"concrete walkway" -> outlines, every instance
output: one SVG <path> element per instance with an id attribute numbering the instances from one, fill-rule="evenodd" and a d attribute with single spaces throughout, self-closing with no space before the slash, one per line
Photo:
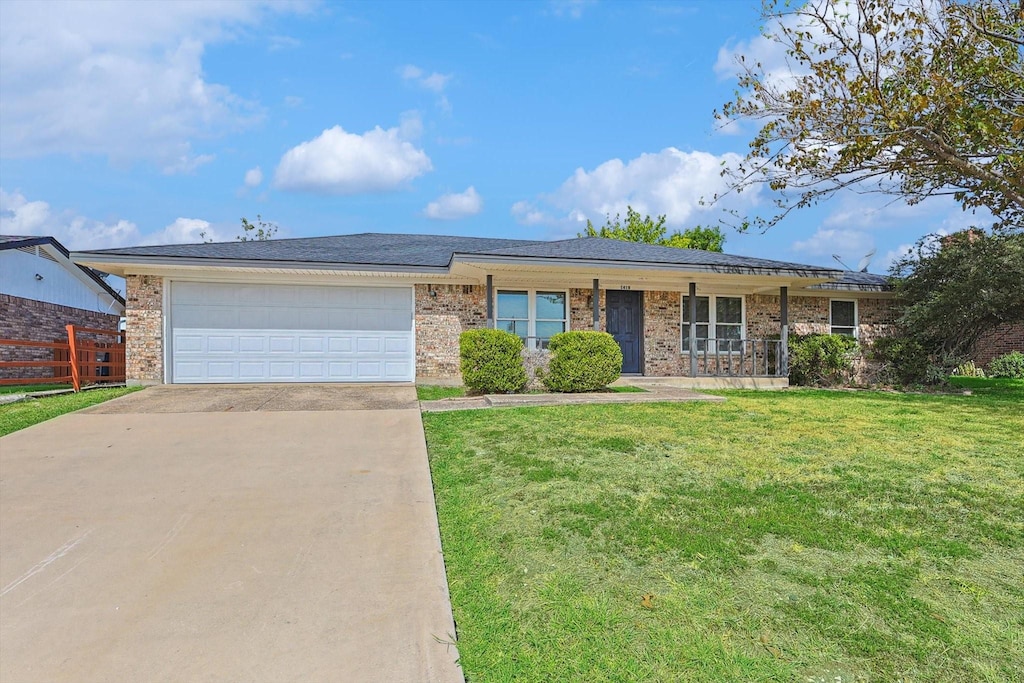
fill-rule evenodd
<path id="1" fill-rule="evenodd" d="M 0 681 L 304 681 L 461 682 L 422 429 L 412 386 L 334 394 L 323 405 L 364 406 L 357 409 L 281 410 L 304 402 L 302 387 L 271 398 L 237 388 L 151 389 L 0 438 Z"/>
<path id="2" fill-rule="evenodd" d="M 613 404 L 706 401 L 722 402 L 724 398 L 695 392 L 691 390 L 660 384 L 644 384 L 644 392 L 602 392 L 575 394 L 544 393 L 540 394 L 489 394 L 481 396 L 461 397 L 420 402 L 420 408 L 425 412 L 437 412 L 488 408 L 596 404 Z"/>

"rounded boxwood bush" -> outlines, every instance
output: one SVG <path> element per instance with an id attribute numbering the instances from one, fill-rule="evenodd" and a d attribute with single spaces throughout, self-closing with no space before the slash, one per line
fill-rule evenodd
<path id="1" fill-rule="evenodd" d="M 1024 379 L 1024 354 L 1019 351 L 1014 351 L 993 359 L 989 364 L 989 376 L 996 378 L 1003 378 Z"/>
<path id="2" fill-rule="evenodd" d="M 620 348 L 612 336 L 606 332 L 588 331 L 574 331 L 557 334 L 550 339 L 548 348 L 552 355 L 547 373 L 544 378 L 544 384 L 551 391 L 572 393 L 594 391 L 604 388 L 620 376 L 623 358 Z"/>
<path id="3" fill-rule="evenodd" d="M 525 387 L 527 380 L 521 356 L 523 342 L 518 336 L 507 331 L 494 329 L 477 329 L 464 332 L 460 335 L 460 363 L 463 382 L 469 391 L 475 393 L 517 393 Z"/>

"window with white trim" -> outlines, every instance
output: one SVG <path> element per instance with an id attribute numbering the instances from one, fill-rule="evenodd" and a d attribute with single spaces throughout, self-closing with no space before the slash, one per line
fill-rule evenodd
<path id="1" fill-rule="evenodd" d="M 853 337 L 857 337 L 857 304 L 856 300 L 842 300 L 834 299 L 830 301 L 830 333 L 849 336 Z"/>
<path id="2" fill-rule="evenodd" d="M 696 297 L 696 323 L 697 351 L 717 351 L 715 343 L 708 344 L 708 339 L 719 340 L 717 350 L 724 351 L 739 352 L 742 347 L 742 341 L 745 337 L 744 301 L 743 297 L 721 296 L 710 295 Z M 682 351 L 687 354 L 690 350 L 689 337 L 689 296 L 683 295 L 682 300 Z"/>
<path id="3" fill-rule="evenodd" d="M 528 349 L 546 348 L 548 340 L 553 336 L 568 329 L 568 295 L 566 291 L 522 290 L 499 290 L 497 294 L 496 319 L 496 327 L 516 334 L 523 339 Z"/>

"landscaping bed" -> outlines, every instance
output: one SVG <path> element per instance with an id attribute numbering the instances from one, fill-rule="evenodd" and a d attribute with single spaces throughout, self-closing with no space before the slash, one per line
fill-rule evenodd
<path id="1" fill-rule="evenodd" d="M 1021 639 L 1024 632 L 1024 486 L 1024 381 L 957 380 L 972 396 L 800 390 L 783 393 L 729 390 L 725 403 L 700 403 L 569 406 L 424 414 L 424 419 L 462 665 L 469 681 L 615 680 L 996 681 L 1024 679 Z"/>

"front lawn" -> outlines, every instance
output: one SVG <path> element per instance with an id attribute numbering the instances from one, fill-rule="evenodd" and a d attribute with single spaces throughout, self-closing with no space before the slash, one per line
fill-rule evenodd
<path id="1" fill-rule="evenodd" d="M 107 389 L 94 389 L 71 394 L 62 394 L 31 399 L 9 404 L 0 405 L 0 437 L 52 418 L 106 401 L 141 389 L 141 387 L 120 387 Z"/>
<path id="2" fill-rule="evenodd" d="M 466 392 L 464 386 L 416 385 L 417 399 L 421 401 L 425 401 L 438 400 L 465 396 Z"/>
<path id="3" fill-rule="evenodd" d="M 66 390 L 72 388 L 70 383 L 57 384 L 51 383 L 49 384 L 10 385 L 0 386 L 0 395 L 11 394 L 18 394 L 58 390 L 62 389 Z"/>
<path id="4" fill-rule="evenodd" d="M 1024 681 L 1024 382 L 969 383 L 973 396 L 794 390 L 786 392 L 723 392 L 728 402 L 574 406 L 435 413 L 424 416 L 461 659 L 469 683 L 499 681 Z"/>

